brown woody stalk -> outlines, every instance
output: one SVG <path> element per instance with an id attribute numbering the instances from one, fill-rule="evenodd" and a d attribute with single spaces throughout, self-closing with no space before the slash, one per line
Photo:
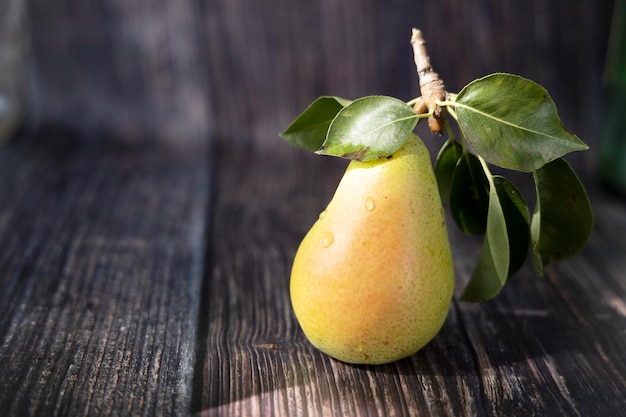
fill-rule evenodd
<path id="1" fill-rule="evenodd" d="M 420 30 L 414 28 L 412 31 L 411 43 L 414 53 L 414 58 L 419 80 L 421 96 L 417 101 L 414 108 L 417 114 L 431 113 L 428 119 L 428 125 L 432 133 L 442 136 L 445 125 L 445 109 L 435 103 L 446 100 L 446 92 L 444 83 L 436 72 L 434 72 L 430 64 L 430 60 L 426 50 L 426 43 Z"/>

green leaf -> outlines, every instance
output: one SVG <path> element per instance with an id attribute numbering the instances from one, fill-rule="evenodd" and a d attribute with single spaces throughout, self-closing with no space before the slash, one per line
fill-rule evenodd
<path id="1" fill-rule="evenodd" d="M 498 73 L 475 80 L 463 88 L 457 96 L 454 106 L 462 132 L 476 153 L 488 162 L 498 166 L 514 170 L 529 172 L 536 170 L 545 164 L 572 151 L 585 150 L 589 147 L 563 126 L 557 114 L 556 106 L 544 88 L 532 81 L 515 75 Z"/>
<path id="2" fill-rule="evenodd" d="M 434 167 L 434 172 L 436 177 L 440 196 L 443 203 L 448 202 L 450 198 L 452 179 L 456 165 L 463 152 L 462 146 L 457 141 L 450 137 L 445 143 L 438 154 Z"/>
<path id="3" fill-rule="evenodd" d="M 507 179 L 501 176 L 494 176 L 493 181 L 500 204 L 506 221 L 509 249 L 509 260 L 508 278 L 520 269 L 524 262 L 528 253 L 530 241 L 529 225 L 530 221 L 528 207 L 521 193 L 514 184 Z"/>
<path id="4" fill-rule="evenodd" d="M 477 265 L 470 279 L 461 296 L 462 301 L 483 302 L 493 297 L 499 293 L 506 282 L 509 271 L 509 241 L 505 216 L 498 196 L 497 189 L 492 180 L 490 185 L 487 221 L 485 235 Z"/>
<path id="5" fill-rule="evenodd" d="M 485 232 L 489 203 L 489 183 L 479 160 L 475 155 L 465 152 L 458 162 L 453 175 L 450 191 L 450 208 L 452 216 L 456 223 L 463 232 L 467 234 L 481 234 Z"/>
<path id="6" fill-rule="evenodd" d="M 324 96 L 315 100 L 303 113 L 299 115 L 285 131 L 279 135 L 290 143 L 301 148 L 314 152 L 320 149 L 326 138 L 327 131 L 332 121 L 338 112 L 351 102 L 338 97 Z"/>
<path id="7" fill-rule="evenodd" d="M 317 153 L 359 160 L 371 160 L 389 156 L 401 146 L 416 126 L 418 120 L 418 116 L 411 107 L 402 101 L 395 98 L 383 96 L 369 96 L 354 101 L 339 111 L 330 125 L 325 142 Z"/>
<path id="8" fill-rule="evenodd" d="M 593 215 L 590 203 L 583 186 L 568 163 L 562 159 L 557 159 L 533 173 L 537 195 L 537 202 L 531 223 L 531 237 L 533 244 L 533 263 L 538 274 L 542 276 L 544 268 L 547 264 L 560 261 L 576 254 L 584 245 L 591 233 L 593 226 Z"/>

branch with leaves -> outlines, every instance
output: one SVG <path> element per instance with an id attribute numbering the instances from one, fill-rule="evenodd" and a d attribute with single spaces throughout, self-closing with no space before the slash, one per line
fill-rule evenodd
<path id="1" fill-rule="evenodd" d="M 587 145 L 564 127 L 558 116 L 556 107 L 546 90 L 535 82 L 513 74 L 497 73 L 469 82 L 458 94 L 447 93 L 443 82 L 431 67 L 421 32 L 414 29 L 411 40 L 422 95 L 406 103 L 396 98 L 384 96 L 367 96 L 353 101 L 331 96 L 319 97 L 280 135 L 289 142 L 314 153 L 364 161 L 387 157 L 401 147 L 420 119 L 427 118 L 430 130 L 437 135 L 447 132 L 448 138 L 439 151 L 434 168 L 442 200 L 449 203 L 452 219 L 465 234 L 484 234 L 483 245 L 474 271 L 462 294 L 463 301 L 483 302 L 497 295 L 510 277 L 521 267 L 530 252 L 535 271 L 541 276 L 547 265 L 573 256 L 583 247 L 591 232 L 593 221 L 592 209 L 584 188 L 572 168 L 563 158 L 567 153 L 589 149 Z M 492 174 L 490 165 L 532 174 L 538 200 L 531 215 L 528 206 L 518 188 L 504 176 Z M 446 112 L 458 124 L 460 135 L 457 141 L 446 122 Z"/>

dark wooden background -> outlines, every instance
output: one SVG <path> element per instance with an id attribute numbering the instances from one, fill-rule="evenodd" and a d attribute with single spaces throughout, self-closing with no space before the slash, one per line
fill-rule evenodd
<path id="1" fill-rule="evenodd" d="M 26 104 L 24 124 L 0 155 L 0 410 L 9 415 L 307 415 L 367 416 L 384 415 L 526 415 L 620 416 L 626 414 L 626 290 L 624 286 L 626 214 L 623 200 L 602 190 L 594 173 L 601 140 L 604 87 L 602 76 L 614 2 L 590 0 L 469 1 L 281 0 L 28 0 L 27 7 L 29 46 L 25 80 Z M 331 197 L 346 161 L 312 156 L 281 141 L 276 135 L 316 97 L 327 94 L 351 98 L 382 93 L 408 100 L 419 94 L 409 40 L 412 26 L 424 30 L 432 62 L 451 92 L 490 72 L 509 71 L 533 79 L 549 90 L 565 124 L 593 147 L 590 151 L 570 156 L 589 189 L 596 214 L 596 228 L 588 247 L 578 257 L 550 269 L 541 280 L 526 266 L 496 299 L 479 306 L 455 301 L 441 334 L 426 348 L 409 359 L 379 367 L 347 366 L 316 352 L 303 337 L 292 314 L 288 296 L 289 267 L 298 242 Z M 459 287 L 469 276 L 478 251 L 476 243 L 450 226 Z M 434 152 L 441 142 L 425 133 L 424 140 Z"/>
<path id="2" fill-rule="evenodd" d="M 61 0 L 55 2 L 29 0 L 32 43 L 30 89 L 30 116 L 36 121 L 58 123 L 92 134 L 96 130 L 110 132 L 125 139 L 160 136 L 176 141 L 213 136 L 228 140 L 263 142 L 275 147 L 275 135 L 313 98 L 326 93 L 352 98 L 370 94 L 388 94 L 407 100 L 419 94 L 408 40 L 412 26 L 424 30 L 433 64 L 446 81 L 449 91 L 458 91 L 469 81 L 492 72 L 505 71 L 520 74 L 541 83 L 555 97 L 567 123 L 576 127 L 580 135 L 593 142 L 595 129 L 593 115 L 599 97 L 613 1 L 477 1 L 449 0 L 436 2 L 393 0 L 334 1 L 234 0 L 191 1 Z"/>

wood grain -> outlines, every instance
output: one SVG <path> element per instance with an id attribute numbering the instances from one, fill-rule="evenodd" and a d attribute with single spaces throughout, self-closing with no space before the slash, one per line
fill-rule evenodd
<path id="1" fill-rule="evenodd" d="M 94 415 L 187 415 L 190 408 L 197 317 L 201 284 L 208 183 L 206 149 L 135 148 L 124 146 L 86 144 L 68 139 L 68 133 L 47 133 L 37 139 L 10 146 L 0 154 L 0 361 L 0 408 L 6 416 L 47 415 L 89 416 Z"/>
<path id="2" fill-rule="evenodd" d="M 200 32 L 198 6 L 194 1 L 92 0 L 62 0 L 53 5 L 48 1 L 30 0 L 29 5 L 31 52 L 30 84 L 28 99 L 30 124 L 60 124 L 91 138 L 97 133 L 128 142 L 155 141 L 182 142 L 206 141 L 213 120 L 205 71 L 210 66 L 198 40 Z"/>
<path id="3" fill-rule="evenodd" d="M 318 8 L 291 3 L 277 8 L 261 2 L 249 9 L 243 2 L 217 1 L 207 11 L 209 50 L 220 64 L 212 69 L 211 81 L 216 101 L 216 127 L 220 146 L 216 186 L 217 192 L 212 212 L 215 228 L 211 234 L 206 347 L 200 404 L 203 415 L 337 415 L 372 416 L 395 415 L 577 415 L 618 416 L 624 414 L 624 362 L 620 350 L 624 343 L 624 315 L 618 311 L 626 292 L 617 285 L 623 264 L 616 250 L 602 251 L 607 241 L 623 242 L 624 221 L 613 215 L 613 222 L 606 220 L 605 205 L 621 211 L 606 195 L 597 194 L 598 228 L 608 235 L 595 235 L 586 251 L 573 261 L 550 268 L 546 277 L 538 280 L 527 265 L 497 299 L 479 306 L 455 301 L 443 331 L 428 347 L 409 359 L 380 367 L 355 367 L 333 361 L 313 349 L 303 338 L 290 311 L 288 292 L 289 265 L 300 238 L 327 203 L 341 173 L 341 164 L 311 160 L 279 145 L 275 136 L 311 99 L 327 93 L 352 98 L 377 92 L 407 98 L 411 88 L 417 92 L 408 42 L 398 28 L 419 26 L 426 35 L 432 62 L 452 89 L 490 71 L 510 71 L 532 78 L 549 89 L 566 124 L 593 145 L 593 117 L 580 118 L 590 100 L 599 99 L 603 52 L 592 46 L 603 42 L 602 11 L 590 3 L 567 4 L 462 2 L 396 2 L 388 6 L 373 2 L 360 3 L 358 7 L 345 2 Z M 456 255 L 458 288 L 468 280 L 478 252 L 477 242 L 450 229 Z M 573 156 L 574 164 L 583 169 L 594 163 L 589 156 Z M 590 29 L 584 40 L 574 33 L 582 27 Z M 450 26 L 440 25 L 441 21 L 457 22 Z M 432 149 L 438 146 L 430 140 L 426 143 Z M 613 265 L 607 276 L 606 263 Z"/>
<path id="4" fill-rule="evenodd" d="M 412 357 L 385 366 L 354 366 L 341 363 L 318 352 L 305 340 L 291 312 L 288 295 L 289 269 L 299 240 L 328 201 L 345 165 L 340 161 L 311 157 L 277 144 L 275 153 L 261 150 L 221 147 L 219 152 L 210 249 L 210 278 L 206 294 L 208 311 L 201 406 L 203 416 L 276 415 L 391 416 L 395 415 L 498 416 L 554 415 L 583 416 L 621 416 L 626 410 L 624 345 L 626 324 L 624 305 L 626 289 L 621 279 L 626 262 L 619 254 L 626 250 L 623 236 L 626 226 L 624 205 L 603 194 L 593 194 L 598 218 L 596 232 L 586 250 L 574 260 L 549 268 L 546 278 L 536 278 L 528 264 L 496 299 L 480 305 L 458 302 L 461 286 L 468 280 L 479 250 L 477 242 L 460 234 L 452 223 L 449 227 L 457 266 L 457 295 L 444 328 L 432 343 Z M 616 242 L 606 250 L 606 241 Z"/>
<path id="5" fill-rule="evenodd" d="M 602 192 L 593 178 L 594 151 L 571 156 L 590 188 L 597 222 L 590 243 L 579 256 L 548 269 L 545 277 L 536 279 L 528 265 L 516 275 L 497 298 L 480 306 L 456 301 L 477 257 L 480 243 L 449 227 L 457 267 L 457 294 L 444 327 L 432 343 L 410 358 L 383 366 L 352 366 L 335 361 L 315 350 L 305 339 L 291 311 L 288 290 L 291 261 L 301 238 L 328 202 L 347 163 L 311 155 L 287 145 L 276 136 L 311 100 L 325 93 L 349 98 L 382 93 L 408 100 L 418 93 L 409 41 L 411 27 L 420 27 L 427 39 L 431 61 L 453 92 L 473 79 L 494 71 L 514 72 L 539 82 L 549 90 L 566 125 L 595 147 L 605 48 L 613 2 L 454 0 L 435 2 L 420 1 L 190 0 L 148 2 L 140 0 L 32 0 L 27 3 L 31 40 L 26 134 L 0 151 L 0 409 L 4 415 L 389 416 L 511 416 L 550 415 L 618 417 L 626 414 L 626 285 L 623 279 L 626 223 L 625 202 Z M 424 134 L 428 147 L 434 152 L 441 144 Z"/>
<path id="6" fill-rule="evenodd" d="M 373 94 L 384 94 L 408 100 L 420 94 L 410 43 L 412 27 L 421 29 L 427 42 L 431 63 L 444 80 L 449 91 L 457 92 L 470 81 L 494 72 L 512 72 L 534 80 L 546 88 L 558 105 L 564 123 L 593 144 L 597 139 L 598 114 L 591 103 L 600 103 L 604 60 L 613 2 L 581 1 L 575 2 L 533 0 L 525 1 L 463 0 L 431 1 L 398 0 L 385 2 L 372 0 L 358 1 L 258 0 L 252 3 L 240 0 L 215 0 L 205 7 L 203 26 L 211 65 L 208 76 L 216 116 L 214 128 L 217 137 L 238 141 L 259 141 L 273 147 L 276 132 L 284 128 L 314 99 L 322 95 L 335 95 L 351 99 Z"/>
<path id="7" fill-rule="evenodd" d="M 371 94 L 386 94 L 409 100 L 419 93 L 409 42 L 412 27 L 421 28 L 427 41 L 432 64 L 443 77 L 449 90 L 456 92 L 473 79 L 498 71 L 513 72 L 532 79 L 546 87 L 558 104 L 569 105 L 561 112 L 567 127 L 577 122 L 579 135 L 594 142 L 598 125 L 598 112 L 592 110 L 600 101 L 606 47 L 614 1 L 583 0 L 575 2 L 534 0 L 505 2 L 494 0 L 451 0 L 438 2 L 406 0 L 383 2 L 372 0 L 313 1 L 309 0 L 211 0 L 148 1 L 136 0 L 64 0 L 53 3 L 45 0 L 30 0 L 28 6 L 31 38 L 27 118 L 33 123 L 60 123 L 86 134 L 101 131 L 131 142 L 144 138 L 179 141 L 206 139 L 209 133 L 239 141 L 258 140 L 271 143 L 277 129 L 281 129 L 316 96 L 330 94 L 352 99 Z"/>

